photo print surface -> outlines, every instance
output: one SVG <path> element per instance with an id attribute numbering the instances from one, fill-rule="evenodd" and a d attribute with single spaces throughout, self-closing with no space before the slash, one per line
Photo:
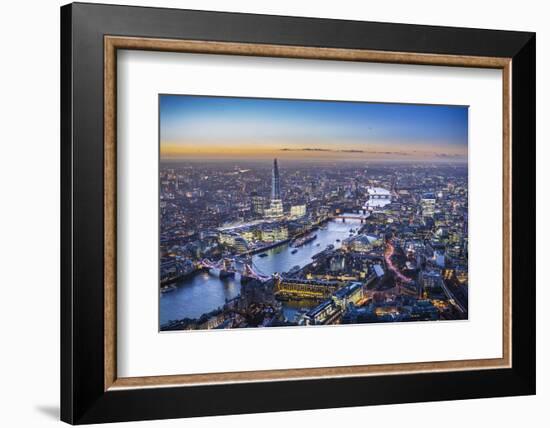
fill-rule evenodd
<path id="1" fill-rule="evenodd" d="M 385 323 L 468 319 L 468 106 L 461 106 L 175 95 L 160 95 L 159 100 L 159 142 L 160 162 L 159 193 L 159 329 L 163 331 Z"/>

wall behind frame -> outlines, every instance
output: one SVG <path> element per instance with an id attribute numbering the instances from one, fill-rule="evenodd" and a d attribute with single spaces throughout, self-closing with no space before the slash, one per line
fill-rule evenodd
<path id="1" fill-rule="evenodd" d="M 3 54 L 10 61 L 1 70 L 0 89 L 2 94 L 1 113 L 4 119 L 0 128 L 0 183 L 4 203 L 0 212 L 0 283 L 2 287 L 0 318 L 3 336 L 11 349 L 0 356 L 0 375 L 3 380 L 2 396 L 6 404 L 3 408 L 2 419 L 9 427 L 59 427 L 59 206 L 59 6 L 67 2 L 55 0 L 32 0 L 25 2 L 9 2 L 2 11 Z M 550 401 L 550 369 L 540 363 L 549 357 L 549 314 L 541 309 L 550 294 L 542 282 L 542 272 L 538 276 L 538 396 L 313 411 L 150 422 L 124 424 L 125 427 L 149 426 L 170 427 L 211 427 L 217 424 L 229 428 L 314 425 L 330 427 L 345 424 L 384 425 L 391 414 L 392 423 L 413 428 L 436 425 L 444 421 L 446 428 L 473 426 L 483 421 L 504 428 L 547 417 L 542 406 Z M 465 0 L 453 7 L 442 8 L 439 1 L 431 0 L 380 2 L 359 2 L 351 0 L 315 2 L 299 2 L 288 0 L 253 2 L 245 0 L 179 0 L 115 1 L 103 0 L 102 3 L 115 3 L 331 18 L 537 31 L 537 76 L 550 75 L 550 30 L 546 24 L 547 13 L 542 2 L 527 0 L 522 2 Z M 550 162 L 550 147 L 542 141 L 550 141 L 550 125 L 542 119 L 550 116 L 550 104 L 545 100 L 550 94 L 550 81 L 541 78 L 537 83 L 538 153 L 538 221 L 537 264 L 542 267 L 550 255 L 550 249 L 542 244 L 550 238 L 550 227 L 541 220 L 550 209 L 550 191 L 539 183 L 550 183 L 550 169 L 542 167 Z M 28 277 L 22 281 L 22 272 Z"/>

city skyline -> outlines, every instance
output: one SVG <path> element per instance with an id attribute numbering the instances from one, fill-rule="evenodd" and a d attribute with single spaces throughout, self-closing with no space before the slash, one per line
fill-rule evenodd
<path id="1" fill-rule="evenodd" d="M 365 103 L 357 102 L 272 99 L 160 95 L 160 119 L 162 126 L 160 130 L 161 156 L 162 160 L 195 159 L 229 159 L 258 160 L 271 158 L 336 161 L 351 161 L 366 160 L 378 162 L 432 162 L 463 163 L 467 161 L 468 121 L 468 108 L 464 106 L 445 106 L 406 104 Z"/>
<path id="2" fill-rule="evenodd" d="M 304 326 L 468 319 L 468 220 L 467 107 L 176 96 L 160 97 L 160 154 L 159 199 L 160 221 L 159 254 L 159 331 Z M 176 147 L 165 138 L 181 136 Z M 256 137 L 254 145 L 243 143 Z"/>

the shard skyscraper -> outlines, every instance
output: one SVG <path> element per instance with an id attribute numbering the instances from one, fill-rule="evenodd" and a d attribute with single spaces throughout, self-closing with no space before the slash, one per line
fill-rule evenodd
<path id="1" fill-rule="evenodd" d="M 272 186 L 271 199 L 274 200 L 281 200 L 280 189 L 280 181 L 278 165 L 277 159 L 275 158 L 273 162 L 272 177 Z"/>
<path id="2" fill-rule="evenodd" d="M 276 218 L 284 216 L 283 209 L 283 205 L 281 197 L 280 178 L 277 159 L 274 159 L 273 163 L 272 176 L 272 180 L 271 201 L 269 209 L 266 210 L 266 217 Z"/>

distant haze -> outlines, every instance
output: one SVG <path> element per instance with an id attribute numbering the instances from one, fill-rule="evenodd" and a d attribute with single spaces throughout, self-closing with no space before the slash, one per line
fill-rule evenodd
<path id="1" fill-rule="evenodd" d="M 326 101 L 292 100 L 193 96 L 181 95 L 160 95 L 160 147 L 162 159 L 264 159 L 271 158 L 338 161 L 467 162 L 468 138 L 468 108 L 464 106 L 447 106 Z"/>

